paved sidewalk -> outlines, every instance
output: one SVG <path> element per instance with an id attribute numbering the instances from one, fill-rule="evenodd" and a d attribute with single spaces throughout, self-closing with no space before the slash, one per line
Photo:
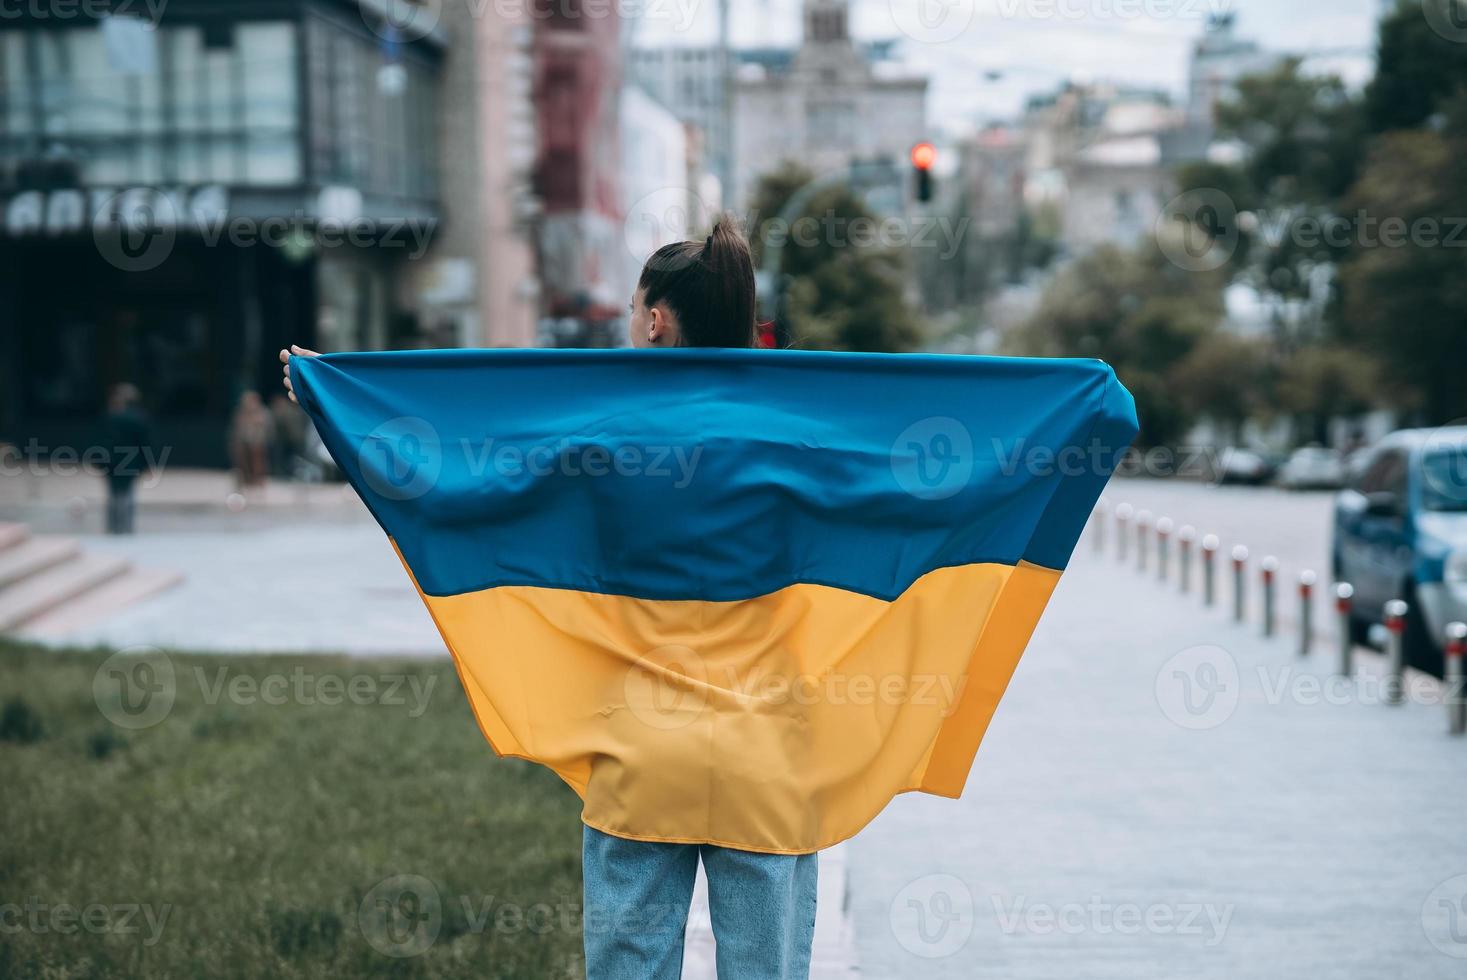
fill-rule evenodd
<path id="1" fill-rule="evenodd" d="M 306 652 L 368 655 L 444 656 L 447 650 L 384 534 L 371 520 L 354 523 L 306 523 L 204 532 L 165 532 L 122 537 L 90 535 L 80 537 L 88 551 L 125 556 L 138 563 L 184 573 L 182 584 L 104 621 L 37 638 L 51 644 L 102 644 L 119 647 L 144 644 L 198 652 Z"/>
<path id="2" fill-rule="evenodd" d="M 178 531 L 236 531 L 266 527 L 276 522 L 355 523 L 371 519 L 353 490 L 341 483 L 305 483 L 272 479 L 263 486 L 240 492 L 229 471 L 167 468 L 136 483 L 137 524 L 140 535 Z M 106 499 L 105 482 L 100 475 L 61 465 L 43 471 L 30 461 L 10 461 L 0 471 L 0 520 L 24 522 L 37 532 L 79 534 L 102 532 Z"/>
<path id="3" fill-rule="evenodd" d="M 1362 682 L 1332 683 L 1333 658 L 1323 649 L 1301 663 L 1289 639 L 1261 640 L 1254 626 L 1234 627 L 1225 616 L 1094 556 L 1082 545 L 996 716 L 960 802 L 904 795 L 853 842 L 849 856 L 854 923 L 862 975 L 885 978 L 1227 978 L 1309 977 L 1429 980 L 1467 976 L 1467 854 L 1461 830 L 1467 807 L 1467 741 L 1445 735 L 1445 710 L 1437 703 L 1379 704 L 1380 657 L 1360 654 Z M 1414 688 L 1421 701 L 1440 696 L 1432 681 Z"/>

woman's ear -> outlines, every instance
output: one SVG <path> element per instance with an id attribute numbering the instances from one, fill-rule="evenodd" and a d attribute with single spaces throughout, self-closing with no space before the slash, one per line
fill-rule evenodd
<path id="1" fill-rule="evenodd" d="M 677 346 L 676 323 L 660 301 L 649 309 L 648 343 L 654 346 Z"/>

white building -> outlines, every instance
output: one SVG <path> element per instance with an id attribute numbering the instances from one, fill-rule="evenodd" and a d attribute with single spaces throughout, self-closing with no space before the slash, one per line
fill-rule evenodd
<path id="1" fill-rule="evenodd" d="M 539 206 L 531 187 L 537 133 L 532 91 L 532 44 L 534 23 L 529 16 L 477 17 L 464 5 L 448 4 L 442 9 L 443 25 L 455 38 L 445 63 L 445 88 L 439 119 L 442 196 L 448 213 L 425 261 L 413 264 L 408 283 L 434 343 L 473 346 L 526 346 L 534 344 L 540 290 L 532 228 Z"/>
<path id="2" fill-rule="evenodd" d="M 631 52 L 631 76 L 654 99 L 672 111 L 679 119 L 697 129 L 709 171 L 720 177 L 730 165 L 733 135 L 729 123 L 728 91 L 726 81 L 732 72 L 726 52 L 718 46 L 641 47 Z"/>
<path id="3" fill-rule="evenodd" d="M 1172 172 L 1175 161 L 1168 158 L 1168 142 L 1182 125 L 1183 111 L 1171 105 L 1165 93 L 1106 84 L 1068 85 L 1052 96 L 1033 99 L 1023 123 L 1027 149 L 1025 161 L 1025 200 L 1031 206 L 1052 210 L 1059 219 L 1060 239 L 1073 255 L 1107 244 L 1131 247 L 1151 231 L 1165 204 L 1175 192 Z"/>
<path id="4" fill-rule="evenodd" d="M 1230 99 L 1236 91 L 1237 82 L 1245 76 L 1271 71 L 1279 66 L 1283 58 L 1279 53 L 1266 51 L 1255 41 L 1239 37 L 1236 33 L 1236 14 L 1228 13 L 1210 16 L 1203 35 L 1195 44 L 1191 58 L 1187 118 L 1189 123 L 1211 129 L 1218 105 Z"/>
<path id="5" fill-rule="evenodd" d="M 623 90 L 620 108 L 620 137 L 625 208 L 622 290 L 629 298 L 646 258 L 660 246 L 706 233 L 717 205 L 717 180 L 704 171 L 698 131 L 636 85 L 629 85 Z"/>
<path id="6" fill-rule="evenodd" d="M 731 187 L 726 197 L 737 206 L 746 206 L 759 178 L 786 160 L 796 160 L 818 174 L 845 170 L 858 163 L 867 174 L 885 174 L 885 188 L 875 187 L 867 199 L 886 211 L 903 208 L 909 148 L 927 137 L 925 102 L 928 80 L 898 71 L 894 64 L 874 63 L 851 41 L 847 0 L 804 0 L 804 41 L 787 67 L 746 63 L 739 66 L 733 94 L 734 149 Z"/>

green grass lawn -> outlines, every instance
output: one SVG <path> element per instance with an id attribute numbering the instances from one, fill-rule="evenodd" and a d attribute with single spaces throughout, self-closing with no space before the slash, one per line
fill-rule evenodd
<path id="1" fill-rule="evenodd" d="M 497 760 L 477 729 L 450 662 L 170 654 L 165 662 L 109 661 L 107 651 L 57 652 L 0 642 L 0 978 L 203 977 L 337 978 L 366 976 L 560 979 L 582 975 L 578 800 L 551 772 L 513 760 Z"/>

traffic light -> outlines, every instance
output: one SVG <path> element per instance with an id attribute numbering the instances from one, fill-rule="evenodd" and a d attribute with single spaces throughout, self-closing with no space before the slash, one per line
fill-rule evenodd
<path id="1" fill-rule="evenodd" d="M 936 160 L 937 152 L 935 147 L 932 143 L 924 141 L 916 144 L 912 147 L 910 155 L 915 177 L 916 201 L 925 203 L 932 199 L 933 187 L 932 168 Z"/>

